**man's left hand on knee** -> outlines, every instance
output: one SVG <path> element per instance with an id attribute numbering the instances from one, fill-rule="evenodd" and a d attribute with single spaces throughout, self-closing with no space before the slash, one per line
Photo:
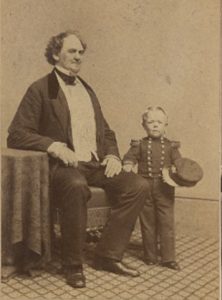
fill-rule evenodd
<path id="1" fill-rule="evenodd" d="M 121 172 L 122 168 L 122 164 L 119 158 L 115 156 L 111 155 L 113 156 L 108 156 L 103 160 L 102 165 L 105 166 L 106 166 L 105 171 L 105 176 L 109 178 L 114 177 L 112 176 L 117 175 Z"/>

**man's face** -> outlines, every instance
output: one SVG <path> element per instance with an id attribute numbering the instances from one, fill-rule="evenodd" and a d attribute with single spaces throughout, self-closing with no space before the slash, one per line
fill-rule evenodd
<path id="1" fill-rule="evenodd" d="M 59 54 L 55 55 L 55 53 L 53 56 L 56 61 L 56 65 L 60 66 L 64 68 L 69 71 L 70 71 L 70 75 L 76 75 L 80 70 L 81 65 L 83 56 L 84 54 L 84 49 L 79 39 L 74 35 L 70 35 L 65 38 L 64 37 L 63 46 Z"/>
<path id="2" fill-rule="evenodd" d="M 143 125 L 148 135 L 154 138 L 158 138 L 164 135 L 165 129 L 165 128 L 167 125 L 167 119 L 165 115 L 162 111 L 158 110 L 154 111 L 149 111 L 146 121 L 145 119 Z"/>

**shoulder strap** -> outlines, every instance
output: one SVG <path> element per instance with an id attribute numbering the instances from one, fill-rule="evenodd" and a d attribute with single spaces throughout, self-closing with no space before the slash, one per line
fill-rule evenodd
<path id="1" fill-rule="evenodd" d="M 130 146 L 134 146 L 132 147 L 136 146 L 139 146 L 141 142 L 141 140 L 131 139 Z"/>
<path id="2" fill-rule="evenodd" d="M 172 141 L 170 142 L 171 144 L 172 149 L 173 148 L 178 148 L 176 149 L 180 148 L 181 144 L 179 141 Z"/>

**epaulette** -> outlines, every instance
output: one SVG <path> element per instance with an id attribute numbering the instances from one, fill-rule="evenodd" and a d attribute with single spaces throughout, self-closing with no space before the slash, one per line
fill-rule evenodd
<path id="1" fill-rule="evenodd" d="M 174 148 L 180 148 L 181 145 L 179 141 L 171 141 L 171 147 Z"/>
<path id="2" fill-rule="evenodd" d="M 141 142 L 141 140 L 131 139 L 130 146 L 139 146 Z"/>

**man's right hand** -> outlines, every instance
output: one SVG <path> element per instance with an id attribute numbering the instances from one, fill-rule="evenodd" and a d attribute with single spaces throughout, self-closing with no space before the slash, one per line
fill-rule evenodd
<path id="1" fill-rule="evenodd" d="M 68 148 L 66 144 L 59 142 L 55 142 L 51 144 L 47 150 L 48 153 L 53 157 L 61 159 L 66 166 L 70 166 L 77 167 L 78 165 L 78 159 L 75 153 L 75 152 Z"/>

